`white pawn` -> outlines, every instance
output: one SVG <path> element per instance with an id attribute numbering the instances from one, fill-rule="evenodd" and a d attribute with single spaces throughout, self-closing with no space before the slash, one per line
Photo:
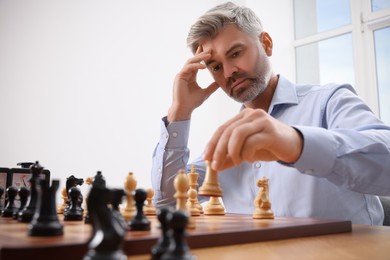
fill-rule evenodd
<path id="1" fill-rule="evenodd" d="M 156 215 L 156 210 L 154 206 L 153 207 L 152 199 L 154 195 L 154 190 L 151 188 L 149 188 L 145 191 L 147 191 L 146 205 L 145 205 L 143 210 L 145 215 Z"/>

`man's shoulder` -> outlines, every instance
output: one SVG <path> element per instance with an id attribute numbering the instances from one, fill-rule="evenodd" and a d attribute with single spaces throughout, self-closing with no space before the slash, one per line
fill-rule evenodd
<path id="1" fill-rule="evenodd" d="M 344 84 L 334 83 L 329 83 L 324 85 L 316 84 L 296 84 L 296 88 L 297 94 L 298 97 L 302 97 L 310 95 L 330 96 L 334 94 L 335 92 L 340 91 L 345 91 L 356 93 L 355 89 L 349 84 L 343 83 Z"/>

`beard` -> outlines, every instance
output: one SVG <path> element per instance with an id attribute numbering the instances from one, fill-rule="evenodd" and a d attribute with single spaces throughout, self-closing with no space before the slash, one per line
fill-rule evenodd
<path id="1" fill-rule="evenodd" d="M 272 71 L 268 57 L 261 63 L 263 64 L 259 63 L 256 70 L 257 72 L 251 75 L 245 72 L 240 72 L 234 75 L 228 80 L 227 85 L 228 92 L 227 93 L 231 98 L 238 102 L 242 103 L 246 103 L 252 101 L 264 92 L 268 85 L 272 75 Z M 235 92 L 231 88 L 232 84 L 236 81 L 242 79 L 246 79 L 250 81 L 249 85 L 242 88 Z"/>

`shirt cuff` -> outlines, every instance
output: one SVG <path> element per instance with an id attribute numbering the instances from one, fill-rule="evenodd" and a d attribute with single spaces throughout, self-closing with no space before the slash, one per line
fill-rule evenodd
<path id="1" fill-rule="evenodd" d="M 164 116 L 163 121 L 161 126 L 162 130 L 161 132 L 162 134 L 162 138 L 166 140 L 166 146 L 164 146 L 168 149 L 184 149 L 186 148 L 188 144 L 189 134 L 190 124 L 190 120 L 179 121 L 171 122 L 167 125 L 167 120 Z"/>
<path id="2" fill-rule="evenodd" d="M 337 143 L 334 137 L 328 133 L 326 129 L 316 127 L 300 126 L 293 126 L 301 132 L 304 140 L 302 153 L 300 158 L 292 165 L 302 173 L 314 176 L 323 177 L 330 175 L 337 158 Z"/>

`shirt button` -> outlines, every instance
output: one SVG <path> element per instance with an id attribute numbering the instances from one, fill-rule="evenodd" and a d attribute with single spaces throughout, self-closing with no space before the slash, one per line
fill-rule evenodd
<path id="1" fill-rule="evenodd" d="M 259 162 L 258 161 L 255 165 L 256 168 L 260 168 L 261 167 L 261 163 Z"/>
<path id="2" fill-rule="evenodd" d="M 178 135 L 177 132 L 173 132 L 172 135 L 175 139 Z"/>
<path id="3" fill-rule="evenodd" d="M 167 133 L 164 133 L 163 136 L 163 138 L 167 139 L 169 136 Z"/>

